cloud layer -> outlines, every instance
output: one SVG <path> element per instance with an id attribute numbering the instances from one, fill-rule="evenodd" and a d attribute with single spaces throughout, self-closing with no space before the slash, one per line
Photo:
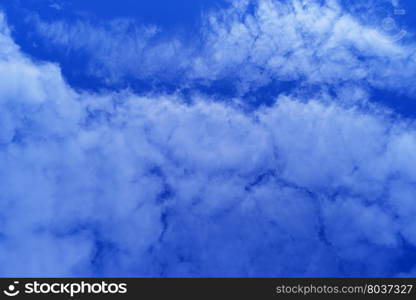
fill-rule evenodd
<path id="1" fill-rule="evenodd" d="M 293 1 L 289 4 L 268 0 L 261 0 L 253 14 L 248 14 L 249 3 L 241 0 L 233 7 L 210 16 L 204 32 L 205 40 L 201 56 L 181 52 L 181 44 L 161 43 L 146 50 L 146 59 L 160 61 L 149 74 L 157 74 L 170 58 L 180 52 L 176 68 L 189 70 L 183 82 L 199 79 L 208 82 L 229 77 L 243 90 L 250 90 L 270 80 L 301 80 L 301 88 L 290 93 L 276 94 L 274 105 L 248 112 L 238 98 L 223 103 L 201 93 L 184 100 L 182 93 L 136 95 L 130 91 L 92 93 L 75 90 L 66 83 L 58 65 L 29 59 L 13 41 L 5 20 L 0 21 L 0 179 L 0 276 L 386 276 L 411 275 L 416 264 L 411 258 L 416 246 L 416 201 L 416 128 L 413 120 L 403 119 L 368 101 L 367 86 L 375 85 L 398 91 L 412 86 L 414 59 L 411 46 L 389 40 L 386 35 L 359 23 L 333 0 L 322 5 Z M 73 47 L 95 47 L 103 42 L 98 34 L 93 40 L 80 39 Z M 105 66 L 111 74 L 114 66 L 125 72 L 123 62 L 111 56 Z M 62 39 L 73 45 L 71 29 L 83 33 L 83 25 L 75 24 Z M 303 87 L 316 84 L 327 87 L 310 94 L 302 92 Z M 113 46 L 125 43 L 124 36 L 107 44 L 112 56 Z M 98 61 L 106 50 L 101 46 L 95 54 Z M 47 28 L 50 37 L 59 31 L 55 26 Z M 118 23 L 101 36 L 124 27 Z M 130 56 L 126 56 L 126 62 L 142 66 Z M 143 68 L 131 71 L 135 74 L 147 74 Z M 148 29 L 144 35 L 151 37 L 155 31 Z M 172 56 L 164 56 L 166 49 L 171 49 Z"/>
<path id="2" fill-rule="evenodd" d="M 181 82 L 181 88 L 197 83 L 207 85 L 219 80 L 232 80 L 241 95 L 276 80 L 281 81 L 299 81 L 308 85 L 330 85 L 333 89 L 346 84 L 362 85 L 369 87 L 399 89 L 404 93 L 414 94 L 414 88 L 407 79 L 415 76 L 415 43 L 400 44 L 404 38 L 398 28 L 385 27 L 389 12 L 378 13 L 375 2 L 367 7 L 364 14 L 357 4 L 346 4 L 348 9 L 334 0 L 320 1 L 308 1 L 298 0 L 290 1 L 256 0 L 252 1 L 232 1 L 229 8 L 209 13 L 203 17 L 199 34 L 186 38 L 180 34 L 166 34 L 155 26 L 138 24 L 133 20 L 116 20 L 112 23 L 96 24 L 81 20 L 76 23 L 64 21 L 45 22 L 37 17 L 32 20 L 38 32 L 47 42 L 65 51 L 90 55 L 89 72 L 111 83 L 130 76 L 143 80 L 170 82 Z"/>

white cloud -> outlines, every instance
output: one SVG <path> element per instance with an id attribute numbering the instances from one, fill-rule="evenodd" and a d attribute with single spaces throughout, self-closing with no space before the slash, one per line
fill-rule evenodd
<path id="1" fill-rule="evenodd" d="M 313 1 L 304 1 L 298 0 L 287 2 L 268 0 L 261 0 L 254 15 L 248 14 L 246 6 L 231 9 L 211 17 L 207 27 L 207 54 L 198 61 L 197 76 L 220 77 L 230 73 L 235 74 L 246 85 L 258 84 L 271 78 L 282 80 L 303 80 L 308 83 L 337 85 L 344 82 L 362 83 L 364 79 L 370 85 L 398 88 L 412 88 L 408 80 L 414 72 L 414 47 L 401 45 L 392 39 L 379 28 L 375 28 L 359 22 L 353 15 L 349 14 L 335 1 L 325 1 L 323 5 Z"/>
<path id="2" fill-rule="evenodd" d="M 132 21 L 121 20 L 101 26 L 80 21 L 74 24 L 64 22 L 46 23 L 38 18 L 34 18 L 34 23 L 46 42 L 57 45 L 63 49 L 89 53 L 92 62 L 91 73 L 115 81 L 126 75 L 142 79 L 157 77 L 161 80 L 184 80 L 187 85 L 190 79 L 204 82 L 233 77 L 238 84 L 239 90 L 243 93 L 268 83 L 273 79 L 286 81 L 299 80 L 307 84 L 331 85 L 336 86 L 346 82 L 360 85 L 364 82 L 371 86 L 398 89 L 405 93 L 414 93 L 414 88 L 409 79 L 415 76 L 414 70 L 416 62 L 414 45 L 405 45 L 393 34 L 385 30 L 382 23 L 384 16 L 380 16 L 379 23 L 370 22 L 366 24 L 364 19 L 345 10 L 336 0 L 328 0 L 324 2 L 296 0 L 286 2 L 271 0 L 256 0 L 254 12 L 252 12 L 253 1 L 237 1 L 230 4 L 231 8 L 211 12 L 204 17 L 199 36 L 195 36 L 192 42 L 186 42 L 178 35 L 165 35 L 154 27 L 144 27 Z"/>
<path id="3" fill-rule="evenodd" d="M 0 71 L 0 127 L 0 224 L 0 274 L 6 276 L 136 275 L 185 276 L 302 276 L 335 275 L 386 276 L 406 272 L 414 263 L 404 266 L 394 263 L 403 256 L 403 240 L 412 247 L 416 246 L 412 213 L 416 208 L 413 200 L 416 178 L 415 156 L 416 144 L 415 125 L 409 121 L 395 120 L 376 107 L 362 110 L 337 104 L 354 93 L 343 92 L 340 102 L 324 92 L 313 99 L 292 95 L 280 96 L 273 106 L 247 113 L 234 104 L 215 102 L 205 96 L 195 97 L 193 104 L 186 104 L 179 95 L 135 95 L 129 92 L 93 94 L 75 91 L 64 82 L 57 64 L 35 62 L 24 56 L 10 37 L 6 24 L 0 22 Z M 306 12 L 317 12 L 317 7 L 295 7 L 301 14 L 288 14 L 288 21 L 275 25 L 274 2 L 262 0 L 257 25 L 248 17 L 244 23 L 231 22 L 228 29 L 215 30 L 223 47 L 214 45 L 213 70 L 224 67 L 222 62 L 234 59 L 246 66 L 277 63 L 264 38 L 273 38 L 272 29 L 300 18 L 302 26 L 316 20 Z M 346 34 L 343 28 L 353 20 L 346 18 L 335 18 L 331 33 L 321 49 L 334 49 L 346 42 L 375 55 L 373 70 L 379 70 L 404 55 L 402 46 L 390 45 L 376 50 L 367 39 L 355 41 L 354 32 Z M 338 82 L 345 69 L 329 74 L 313 72 L 312 57 L 330 55 L 325 51 L 317 54 L 300 48 L 293 53 L 293 60 L 305 61 L 303 66 L 288 65 L 278 76 L 306 73 L 312 81 Z M 249 26 L 262 33 L 252 48 L 260 56 L 247 62 L 246 51 L 235 41 L 250 41 Z M 318 13 L 337 16 L 338 6 L 333 2 Z M 333 57 L 320 68 L 337 61 L 340 68 L 351 61 L 346 53 L 348 59 Z M 298 44 L 298 33 L 282 32 L 283 36 L 291 37 L 286 47 Z M 316 23 L 311 32 L 325 33 L 329 25 Z M 236 11 L 245 9 L 244 5 L 230 12 L 230 18 L 237 19 Z M 364 77 L 375 82 L 378 74 Z M 358 91 L 354 96 L 358 99 L 366 96 Z"/>

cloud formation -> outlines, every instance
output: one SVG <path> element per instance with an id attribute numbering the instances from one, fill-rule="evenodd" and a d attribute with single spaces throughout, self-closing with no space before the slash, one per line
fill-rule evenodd
<path id="1" fill-rule="evenodd" d="M 206 31 L 207 45 L 199 59 L 185 61 L 191 78 L 210 80 L 230 73 L 243 89 L 274 77 L 279 80 L 302 78 L 308 85 L 317 83 L 338 87 L 349 82 L 335 95 L 323 89 L 311 96 L 297 91 L 276 96 L 275 104 L 247 112 L 238 100 L 219 102 L 202 93 L 185 100 L 180 92 L 172 94 L 150 93 L 140 96 L 128 91 L 93 93 L 75 90 L 66 83 L 58 65 L 29 59 L 15 43 L 3 18 L 0 23 L 0 71 L 0 166 L 0 276 L 354 276 L 390 276 L 412 274 L 416 263 L 407 257 L 415 250 L 416 174 L 416 128 L 413 120 L 401 119 L 377 105 L 345 105 L 351 102 L 367 103 L 368 96 L 360 86 L 382 84 L 396 90 L 411 85 L 413 58 L 408 46 L 389 41 L 375 47 L 371 38 L 386 39 L 383 35 L 356 22 L 351 17 L 342 15 L 342 8 L 333 0 L 322 6 L 295 1 L 292 6 L 275 1 L 263 0 L 254 14 L 246 15 L 248 2 L 242 0 L 232 8 L 211 17 Z M 150 48 L 149 53 L 159 57 L 158 48 Z M 400 73 L 395 68 L 404 65 Z"/>
<path id="2" fill-rule="evenodd" d="M 229 8 L 209 13 L 203 17 L 199 35 L 192 36 L 191 42 L 179 34 L 166 35 L 157 27 L 140 25 L 132 20 L 118 20 L 111 24 L 93 25 L 82 20 L 74 24 L 65 21 L 45 22 L 38 18 L 33 19 L 39 33 L 48 43 L 76 53 L 86 53 L 90 55 L 90 73 L 112 82 L 129 75 L 142 80 L 165 81 L 180 81 L 185 88 L 193 82 L 206 85 L 219 80 L 233 80 L 241 95 L 274 81 L 299 81 L 307 85 L 328 85 L 334 88 L 347 84 L 363 85 L 369 87 L 399 89 L 404 93 L 414 94 L 414 88 L 407 79 L 415 75 L 416 49 L 413 43 L 401 44 L 396 32 L 385 28 L 383 21 L 387 15 L 379 14 L 374 3 L 366 7 L 365 14 L 370 20 L 366 21 L 362 11 L 358 9 L 359 4 L 345 4 L 348 10 L 336 0 L 318 1 L 295 0 L 291 1 L 256 0 L 252 1 L 232 1 Z"/>

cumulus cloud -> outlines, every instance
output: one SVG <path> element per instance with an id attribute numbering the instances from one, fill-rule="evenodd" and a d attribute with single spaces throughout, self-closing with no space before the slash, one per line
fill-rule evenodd
<path id="1" fill-rule="evenodd" d="M 203 94 L 186 100 L 179 94 L 166 95 L 154 93 L 138 96 L 129 91 L 93 93 L 76 91 L 66 83 L 58 66 L 47 62 L 36 62 L 25 56 L 11 38 L 4 19 L 0 23 L 0 71 L 0 224 L 0 276 L 392 276 L 411 272 L 416 263 L 405 258 L 416 246 L 414 213 L 416 188 L 416 129 L 413 121 L 400 119 L 373 105 L 365 108 L 343 105 L 349 98 L 366 99 L 365 94 L 351 92 L 354 87 L 336 95 L 322 91 L 313 96 L 297 93 L 277 96 L 274 105 L 247 112 L 236 101 L 218 102 Z M 213 52 L 202 56 L 212 63 L 211 69 L 201 60 L 192 61 L 192 77 L 202 71 L 209 78 L 239 65 L 256 81 L 259 76 L 247 71 L 260 65 L 282 80 L 287 76 L 302 76 L 308 81 L 337 85 L 346 76 L 363 84 L 376 84 L 384 75 L 377 71 L 401 61 L 408 55 L 403 46 L 387 42 L 384 47 L 374 47 L 368 39 L 355 39 L 355 32 L 344 33 L 345 26 L 359 27 L 350 17 L 340 15 L 342 10 L 334 1 L 320 10 L 317 6 L 279 6 L 279 2 L 261 1 L 257 13 L 237 21 L 238 11 L 247 9 L 245 1 L 223 14 L 234 21 L 222 29 L 217 15 L 210 20 L 213 29 L 208 30 Z M 293 21 L 320 37 L 327 36 L 318 44 L 303 44 L 297 33 L 282 25 Z M 353 70 L 361 66 L 346 49 L 353 44 L 369 58 L 364 60 L 366 75 L 355 77 L 346 68 Z M 287 65 L 276 60 L 281 54 L 266 48 L 276 37 L 272 32 L 280 32 L 284 38 L 276 49 L 295 47 L 286 57 Z M 317 70 L 313 64 L 316 57 L 329 57 Z M 259 34 L 252 46 L 246 47 L 252 40 L 250 29 Z M 341 53 L 339 58 L 329 55 L 328 48 Z M 361 33 L 378 35 L 377 31 L 358 29 Z M 386 85 L 399 85 L 391 75 Z M 312 18 L 312 12 L 325 17 Z"/>
<path id="2" fill-rule="evenodd" d="M 241 81 L 250 84 L 271 78 L 282 80 L 303 80 L 310 84 L 325 84 L 338 85 L 346 82 L 359 83 L 365 82 L 369 85 L 402 87 L 402 79 L 412 75 L 414 68 L 407 68 L 406 64 L 415 65 L 414 50 L 394 42 L 382 29 L 359 22 L 355 16 L 347 13 L 337 1 L 324 1 L 323 4 L 316 1 L 290 1 L 286 2 L 269 0 L 256 1 L 256 11 L 251 14 L 247 12 L 252 2 L 236 2 L 235 7 L 211 17 L 209 21 L 207 43 L 213 47 L 207 47 L 209 59 L 200 62 L 201 75 L 212 74 L 218 77 L 227 72 L 237 72 Z M 403 73 L 396 72 L 399 65 Z"/>
<path id="3" fill-rule="evenodd" d="M 334 88 L 344 84 L 350 84 L 397 89 L 413 94 L 415 89 L 406 79 L 415 76 L 415 45 L 399 43 L 396 32 L 391 32 L 382 26 L 387 15 L 379 14 L 375 8 L 381 4 L 374 3 L 365 10 L 365 16 L 373 15 L 372 21 L 366 21 L 358 4 L 340 4 L 337 0 L 317 1 L 294 0 L 290 1 L 257 0 L 253 1 L 232 1 L 229 8 L 209 13 L 203 17 L 199 35 L 192 36 L 192 42 L 186 41 L 179 34 L 166 37 L 154 27 L 147 28 L 132 21 L 119 20 L 109 25 L 92 25 L 81 20 L 76 23 L 61 21 L 47 23 L 38 18 L 33 20 L 40 35 L 45 37 L 46 41 L 68 50 L 74 50 L 91 55 L 90 73 L 115 81 L 128 75 L 139 79 L 164 80 L 182 80 L 182 85 L 187 86 L 193 81 L 207 85 L 216 80 L 232 79 L 241 94 L 268 84 L 273 80 L 286 81 L 298 80 L 307 85 L 330 85 Z"/>

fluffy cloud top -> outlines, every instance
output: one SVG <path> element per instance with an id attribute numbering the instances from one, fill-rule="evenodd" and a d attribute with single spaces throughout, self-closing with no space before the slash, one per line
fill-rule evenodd
<path id="1" fill-rule="evenodd" d="M 151 47 L 144 55 L 151 61 L 160 57 L 162 67 L 167 49 L 180 54 L 178 67 L 189 71 L 183 79 L 185 83 L 198 78 L 208 81 L 229 76 L 242 89 L 251 89 L 271 80 L 302 79 L 302 85 L 322 84 L 340 89 L 336 94 L 321 90 L 312 96 L 298 91 L 284 95 L 276 94 L 275 104 L 248 112 L 238 99 L 221 102 L 201 94 L 185 100 L 180 93 L 168 95 L 153 93 L 140 96 L 128 91 L 93 93 L 75 90 L 66 83 L 57 65 L 28 58 L 13 41 L 5 20 L 0 22 L 0 273 L 4 276 L 389 276 L 412 274 L 416 262 L 408 258 L 416 248 L 416 164 L 416 128 L 413 120 L 402 119 L 371 103 L 361 88 L 368 85 L 383 86 L 396 91 L 412 85 L 414 58 L 411 45 L 401 45 L 376 30 L 359 23 L 333 0 L 324 5 L 294 0 L 286 5 L 278 1 L 260 0 L 254 13 L 248 14 L 249 1 L 240 1 L 231 8 L 212 15 L 204 29 L 205 45 L 199 55 L 178 51 L 171 42 Z M 123 63 L 112 57 L 106 65 L 110 73 L 113 65 L 125 71 Z M 103 42 L 99 37 L 83 42 L 86 48 Z M 108 46 L 124 44 L 125 39 L 110 40 Z M 97 49 L 97 60 L 108 50 Z M 140 66 L 132 55 L 125 60 Z"/>

